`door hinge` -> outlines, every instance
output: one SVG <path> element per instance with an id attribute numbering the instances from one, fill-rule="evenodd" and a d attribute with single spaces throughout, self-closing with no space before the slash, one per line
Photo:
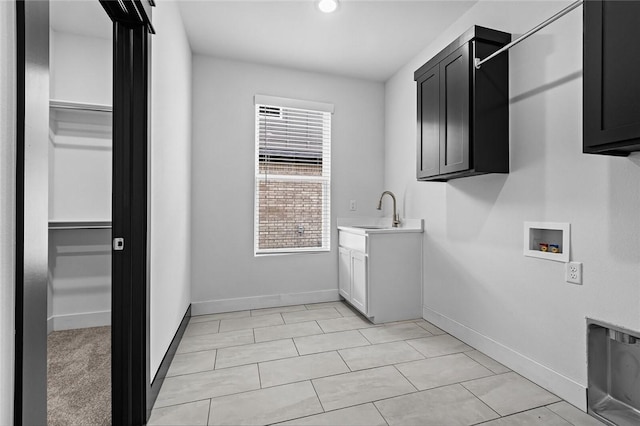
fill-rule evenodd
<path id="1" fill-rule="evenodd" d="M 114 238 L 113 241 L 113 250 L 117 251 L 121 251 L 124 250 L 124 238 Z"/>

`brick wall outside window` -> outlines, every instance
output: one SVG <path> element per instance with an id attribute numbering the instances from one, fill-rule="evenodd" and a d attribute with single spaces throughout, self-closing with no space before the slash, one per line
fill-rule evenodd
<path id="1" fill-rule="evenodd" d="M 268 177 L 270 175 L 289 175 L 322 176 L 322 165 L 297 164 L 293 163 L 270 163 L 265 165 L 260 165 L 260 173 L 266 173 L 268 168 L 267 178 L 258 182 L 259 216 L 258 249 L 316 248 L 322 247 L 323 182 L 295 180 L 286 180 Z"/>

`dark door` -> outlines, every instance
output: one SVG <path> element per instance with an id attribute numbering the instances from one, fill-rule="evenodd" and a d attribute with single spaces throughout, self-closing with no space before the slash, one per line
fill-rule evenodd
<path id="1" fill-rule="evenodd" d="M 440 118 L 440 91 L 439 87 L 440 81 L 439 67 L 437 64 L 427 72 L 418 82 L 418 126 L 417 130 L 418 134 L 417 153 L 417 178 L 420 179 L 438 175 L 440 171 L 439 163 L 440 159 L 439 148 Z"/>
<path id="2" fill-rule="evenodd" d="M 594 0 L 584 2 L 584 114 L 583 118 L 584 136 L 584 152 L 591 153 L 600 152 L 610 154 L 626 155 L 630 150 L 640 150 L 640 77 L 640 56 L 632 47 L 640 44 L 640 1 L 610 1 Z"/>
<path id="3" fill-rule="evenodd" d="M 445 174 L 462 171 L 469 169 L 469 98 L 470 94 L 469 87 L 470 70 L 469 63 L 469 45 L 465 44 L 444 59 L 440 64 L 440 150 L 440 174 Z"/>
<path id="4" fill-rule="evenodd" d="M 146 423 L 150 409 L 147 399 L 150 392 L 149 351 L 149 306 L 147 272 L 147 206 L 148 92 L 149 34 L 152 30 L 146 2 L 127 0 L 114 1 L 100 0 L 113 22 L 113 159 L 112 234 L 113 238 L 112 275 L 112 424 L 117 425 L 142 425 Z"/>

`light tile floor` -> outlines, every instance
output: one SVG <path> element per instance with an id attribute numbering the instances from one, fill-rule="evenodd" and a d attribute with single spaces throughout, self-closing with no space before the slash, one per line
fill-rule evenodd
<path id="1" fill-rule="evenodd" d="M 191 319 L 153 409 L 149 425 L 249 425 L 278 424 L 297 425 L 492 425 L 538 425 L 589 426 L 601 423 L 485 355 L 421 319 L 374 326 L 341 301 L 326 303 L 198 316 Z"/>

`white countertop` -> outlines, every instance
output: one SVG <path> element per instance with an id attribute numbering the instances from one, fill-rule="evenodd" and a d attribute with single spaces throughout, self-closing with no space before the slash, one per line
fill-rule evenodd
<path id="1" fill-rule="evenodd" d="M 373 234 L 396 233 L 420 233 L 424 232 L 424 223 L 423 219 L 401 219 L 400 225 L 396 228 L 392 227 L 392 218 L 338 218 L 337 224 L 339 230 L 362 235 Z"/>

